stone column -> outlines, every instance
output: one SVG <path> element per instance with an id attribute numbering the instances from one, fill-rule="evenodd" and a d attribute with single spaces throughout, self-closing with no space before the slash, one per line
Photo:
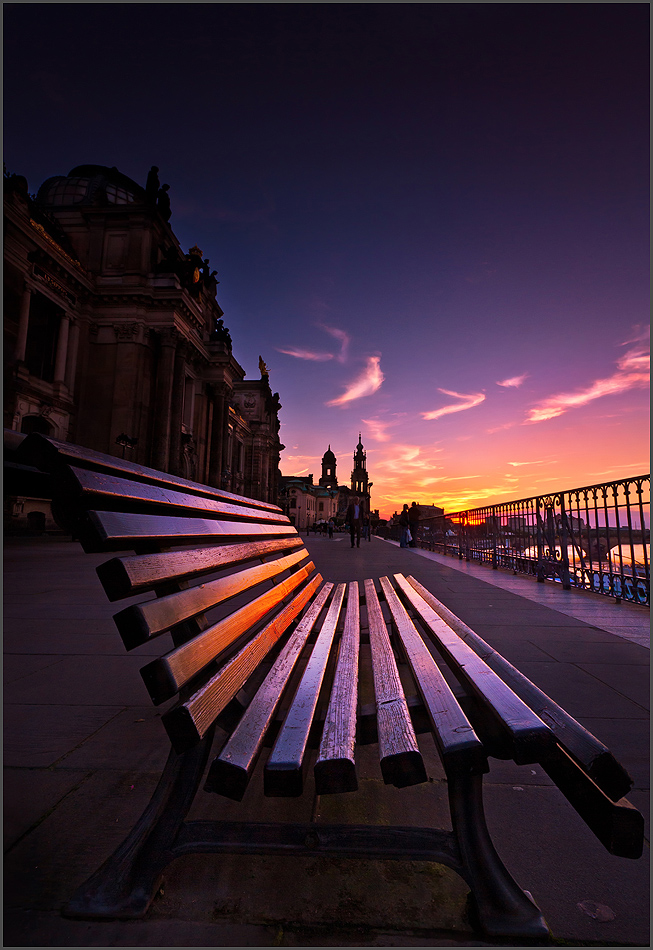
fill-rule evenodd
<path id="1" fill-rule="evenodd" d="M 152 467 L 167 472 L 169 457 L 170 435 L 170 418 L 175 356 L 178 334 L 175 328 L 168 328 L 158 332 L 160 348 L 156 379 L 152 455 Z"/>
<path id="2" fill-rule="evenodd" d="M 64 382 L 68 347 L 68 342 L 70 321 L 70 317 L 67 313 L 63 313 L 61 318 L 57 342 L 54 371 L 54 382 Z"/>
<path id="3" fill-rule="evenodd" d="M 211 437 L 209 457 L 209 484 L 218 488 L 222 487 L 222 473 L 224 469 L 225 424 L 225 414 L 228 414 L 228 406 L 227 399 L 228 387 L 223 383 L 217 383 L 212 385 L 213 395 L 213 409 L 211 425 Z"/>
<path id="4" fill-rule="evenodd" d="M 74 392 L 79 342 L 79 324 L 78 320 L 73 320 L 71 324 L 70 331 L 67 361 L 65 375 L 65 382 L 67 387 L 72 394 Z"/>
<path id="5" fill-rule="evenodd" d="M 33 291 L 30 287 L 25 286 L 22 295 L 20 308 L 18 332 L 14 357 L 16 361 L 22 362 L 25 360 L 27 339 L 29 326 L 29 318 L 31 303 L 31 298 Z"/>
<path id="6" fill-rule="evenodd" d="M 172 388 L 170 424 L 169 473 L 182 476 L 181 449 L 182 419 L 185 379 L 185 371 L 187 344 L 183 340 L 177 347 L 175 355 Z"/>

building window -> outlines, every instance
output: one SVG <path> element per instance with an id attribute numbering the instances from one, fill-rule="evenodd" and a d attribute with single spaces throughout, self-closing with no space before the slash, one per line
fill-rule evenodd
<path id="1" fill-rule="evenodd" d="M 29 373 L 47 382 L 53 382 L 54 374 L 56 347 L 60 324 L 64 311 L 49 299 L 39 293 L 34 293 L 31 300 L 25 360 Z"/>
<path id="2" fill-rule="evenodd" d="M 53 427 L 44 417 L 32 415 L 23 417 L 21 421 L 21 433 L 28 434 L 36 432 L 45 435 L 53 435 Z"/>
<path id="3" fill-rule="evenodd" d="M 193 427 L 194 399 L 195 380 L 186 376 L 184 388 L 183 414 L 182 419 L 186 432 L 192 433 Z"/>
<path id="4" fill-rule="evenodd" d="M 323 511 L 324 509 L 324 504 L 325 503 L 321 502 L 319 504 L 319 511 Z"/>
<path id="5" fill-rule="evenodd" d="M 295 497 L 291 497 L 290 502 L 290 508 L 296 508 L 297 506 L 297 502 Z"/>
<path id="6" fill-rule="evenodd" d="M 47 203 L 53 205 L 67 205 L 81 202 L 86 196 L 89 183 L 89 179 L 85 178 L 68 178 L 56 183 L 49 189 L 47 197 Z"/>
<path id="7" fill-rule="evenodd" d="M 108 203 L 115 204 L 122 204 L 133 203 L 134 199 L 133 195 L 125 189 L 112 184 L 107 184 L 105 190 Z"/>

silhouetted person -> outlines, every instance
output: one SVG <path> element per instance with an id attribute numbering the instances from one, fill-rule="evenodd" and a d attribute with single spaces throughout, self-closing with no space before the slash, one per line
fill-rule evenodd
<path id="1" fill-rule="evenodd" d="M 347 510 L 346 521 L 349 525 L 350 529 L 351 543 L 351 547 L 354 548 L 354 542 L 356 539 L 356 546 L 360 547 L 361 530 L 363 518 L 362 506 L 358 497 L 354 496 Z"/>
<path id="2" fill-rule="evenodd" d="M 408 547 L 407 535 L 409 530 L 410 522 L 409 520 L 408 505 L 404 503 L 402 511 L 399 517 L 400 533 L 400 547 L 404 548 Z"/>
<path id="3" fill-rule="evenodd" d="M 410 547 L 416 547 L 417 535 L 420 515 L 419 508 L 415 502 L 413 502 L 408 512 L 410 532 L 412 537 L 410 543 Z"/>

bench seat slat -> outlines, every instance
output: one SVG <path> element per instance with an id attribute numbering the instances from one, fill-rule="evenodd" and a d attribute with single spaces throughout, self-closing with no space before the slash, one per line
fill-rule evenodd
<path id="1" fill-rule="evenodd" d="M 426 771 L 414 731 L 385 623 L 373 581 L 367 578 L 364 583 L 376 705 L 379 752 L 382 775 L 385 783 L 403 787 L 428 781 Z"/>
<path id="2" fill-rule="evenodd" d="M 456 676 L 468 686 L 476 701 L 480 704 L 484 714 L 492 716 L 497 726 L 506 736 L 509 742 L 513 759 L 518 764 L 527 764 L 541 761 L 555 748 L 555 739 L 550 729 L 471 648 L 461 639 L 408 582 L 402 574 L 396 574 L 394 579 L 433 635 L 442 653 L 452 661 L 451 667 Z"/>
<path id="3" fill-rule="evenodd" d="M 210 626 L 192 639 L 142 668 L 140 672 L 154 703 L 159 704 L 172 697 L 182 686 L 199 673 L 253 626 L 278 605 L 314 572 L 314 563 L 310 562 L 290 577 L 217 623 Z"/>
<path id="4" fill-rule="evenodd" d="M 242 799 L 264 741 L 265 735 L 271 723 L 289 679 L 304 646 L 309 637 L 334 585 L 330 583 L 325 583 L 284 647 L 242 716 L 231 736 L 211 765 L 204 790 L 218 793 L 238 801 Z"/>
<path id="5" fill-rule="evenodd" d="M 129 606 L 115 615 L 114 619 L 127 650 L 131 649 L 159 635 L 173 626 L 210 609 L 264 581 L 272 579 L 309 557 L 308 552 L 304 549 L 291 555 L 248 568 L 242 571 L 141 604 Z"/>
<path id="6" fill-rule="evenodd" d="M 88 521 L 79 526 L 79 538 L 87 554 L 115 550 L 127 550 L 144 543 L 155 543 L 168 546 L 201 540 L 214 541 L 218 538 L 225 541 L 249 538 L 255 538 L 296 537 L 296 529 L 290 525 L 277 525 L 144 514 L 138 514 L 91 510 L 88 514 Z"/>
<path id="7" fill-rule="evenodd" d="M 410 666 L 431 723 L 434 737 L 447 772 L 453 770 L 467 773 L 486 773 L 489 769 L 483 745 L 463 711 L 423 640 L 416 629 L 387 577 L 381 577 L 380 582 Z"/>
<path id="8" fill-rule="evenodd" d="M 558 743 L 586 770 L 593 780 L 613 801 L 617 801 L 629 792 L 633 784 L 631 777 L 606 746 L 540 689 L 450 611 L 414 578 L 409 576 L 407 580 L 420 595 L 458 634 L 551 729 Z"/>
<path id="9" fill-rule="evenodd" d="M 168 513 L 198 516 L 214 516 L 228 519 L 289 524 L 289 519 L 280 511 L 268 511 L 196 494 L 185 493 L 168 486 L 135 482 L 112 474 L 71 467 L 66 474 L 64 496 L 70 491 L 76 505 L 82 504 L 89 508 L 105 510 L 137 510 L 147 514 L 147 509 L 165 508 Z"/>
<path id="10" fill-rule="evenodd" d="M 134 481 L 177 489 L 198 494 L 203 497 L 209 497 L 266 511 L 281 512 L 277 505 L 228 492 L 143 466 L 115 456 L 103 454 L 90 449 L 69 443 L 60 442 L 37 433 L 31 433 L 18 449 L 19 462 L 24 460 L 42 470 L 54 473 L 61 471 L 68 465 L 117 474 Z"/>
<path id="11" fill-rule="evenodd" d="M 264 770 L 264 789 L 267 796 L 299 796 L 303 790 L 307 744 L 343 602 L 346 589 L 346 584 L 338 584 L 336 590 L 296 692 Z"/>
<path id="12" fill-rule="evenodd" d="M 233 698 L 263 659 L 314 595 L 323 578 L 318 573 L 309 582 L 275 617 L 191 697 L 162 716 L 162 721 L 176 751 L 180 753 L 191 747 L 207 733 L 220 713 Z"/>
<path id="13" fill-rule="evenodd" d="M 543 768 L 609 853 L 622 857 L 637 859 L 642 855 L 645 829 L 643 815 L 624 798 L 616 802 L 612 801 L 574 760 L 558 745 L 557 754 L 541 764 Z"/>
<path id="14" fill-rule="evenodd" d="M 175 581 L 191 579 L 216 570 L 239 565 L 253 559 L 268 556 L 304 546 L 301 537 L 284 539 L 227 544 L 219 546 L 113 558 L 99 566 L 96 570 L 108 598 L 112 602 L 163 586 Z"/>
<path id="15" fill-rule="evenodd" d="M 357 717 L 358 671 L 360 633 L 359 582 L 351 582 L 348 586 L 347 603 L 343 633 L 340 640 L 337 664 L 317 760 L 314 769 L 315 782 L 317 794 L 356 791 L 358 787 L 355 765 L 355 748 Z"/>

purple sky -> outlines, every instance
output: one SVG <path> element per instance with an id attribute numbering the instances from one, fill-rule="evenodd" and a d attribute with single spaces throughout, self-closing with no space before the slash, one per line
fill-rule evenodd
<path id="1" fill-rule="evenodd" d="M 648 472 L 648 38 L 649 4 L 172 4 L 5 4 L 5 161 L 8 171 L 24 174 L 33 193 L 44 179 L 83 163 L 113 165 L 142 184 L 152 163 L 170 185 L 173 227 L 185 249 L 197 243 L 219 273 L 218 295 L 239 361 L 253 378 L 262 354 L 282 401 L 283 474 L 320 473 L 320 458 L 329 443 L 338 458 L 338 478 L 347 483 L 359 430 L 368 453 L 374 506 L 386 514 L 412 500 L 443 505 L 447 510 Z"/>

